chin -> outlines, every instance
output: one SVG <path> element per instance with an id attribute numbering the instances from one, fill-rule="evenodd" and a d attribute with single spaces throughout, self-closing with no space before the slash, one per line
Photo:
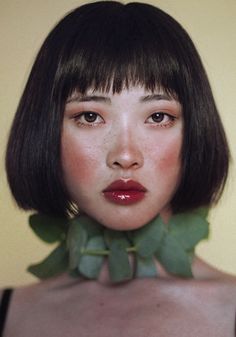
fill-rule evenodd
<path id="1" fill-rule="evenodd" d="M 158 215 L 155 215 L 149 218 L 142 218 L 140 217 L 136 219 L 133 216 L 132 219 L 129 219 L 129 217 L 121 217 L 117 216 L 110 219 L 110 221 L 106 218 L 104 222 L 103 219 L 96 219 L 107 228 L 119 231 L 126 231 L 135 230 L 140 228 L 144 226 L 153 219 L 153 218 Z"/>

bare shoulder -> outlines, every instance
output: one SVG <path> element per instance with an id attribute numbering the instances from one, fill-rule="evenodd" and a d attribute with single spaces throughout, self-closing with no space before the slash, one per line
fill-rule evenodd
<path id="1" fill-rule="evenodd" d="M 50 320 L 55 321 L 55 317 L 57 318 L 58 311 L 62 309 L 68 301 L 67 301 L 66 297 L 68 293 L 67 289 L 71 289 L 70 282 L 65 283 L 63 276 L 59 277 L 28 285 L 15 288 L 13 292 L 7 316 L 6 324 L 4 332 L 4 336 L 8 337 L 13 336 L 19 337 L 38 336 L 39 331 L 37 330 L 39 326 L 46 327 L 51 325 Z M 52 327 L 60 325 L 63 319 L 58 321 L 60 322 L 52 323 Z M 74 279 L 71 279 L 71 283 L 73 283 Z M 49 335 L 54 336 L 54 334 L 49 333 Z"/>
<path id="2" fill-rule="evenodd" d="M 236 309 L 236 276 L 227 274 L 225 273 L 221 273 L 220 278 L 219 276 L 218 282 L 222 290 L 223 300 L 225 295 L 225 301 L 233 302 Z"/>
<path id="3" fill-rule="evenodd" d="M 197 330 L 194 336 L 231 336 L 233 327 L 235 323 L 236 293 L 236 277 L 214 270 L 202 265 L 207 271 L 204 277 L 187 280 L 177 278 L 137 279 L 118 286 L 105 286 L 93 281 L 79 281 L 65 275 L 29 286 L 16 289 L 13 296 L 13 304 L 10 310 L 5 337 L 13 336 L 22 337 L 35 336 L 35 327 L 41 328 L 37 335 L 65 336 L 70 330 L 70 336 L 96 335 L 97 330 L 102 332 L 96 336 L 104 336 L 108 330 L 114 336 L 119 336 L 121 327 L 126 325 L 122 323 L 125 317 L 129 332 L 125 335 L 137 336 L 137 328 L 150 330 L 150 336 L 156 336 L 157 326 L 160 332 L 159 336 L 177 336 L 175 322 L 181 322 L 181 327 L 186 330 L 186 334 L 182 333 L 182 336 L 189 336 L 189 331 Z M 60 327 L 60 331 L 55 335 L 55 326 Z M 101 317 L 104 324 L 101 327 Z M 86 327 L 85 332 L 82 327 Z"/>
<path id="4" fill-rule="evenodd" d="M 14 303 L 21 305 L 29 306 L 30 307 L 33 303 L 37 303 L 37 307 L 42 305 L 45 306 L 49 301 L 49 303 L 55 298 L 63 297 L 63 294 L 67 293 L 66 289 L 70 289 L 73 284 L 74 284 L 75 280 L 66 276 L 62 275 L 58 277 L 52 278 L 25 286 L 20 287 L 15 289 L 14 294 Z"/>
<path id="5" fill-rule="evenodd" d="M 200 259 L 197 259 L 196 275 L 196 279 L 199 283 L 199 285 L 203 285 L 209 291 L 209 295 L 214 292 L 214 296 L 223 302 L 229 303 L 233 303 L 236 307 L 236 276 L 222 271 L 212 266 Z"/>

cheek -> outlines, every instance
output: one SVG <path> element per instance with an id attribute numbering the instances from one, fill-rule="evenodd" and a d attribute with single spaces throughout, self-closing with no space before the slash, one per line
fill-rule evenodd
<path id="1" fill-rule="evenodd" d="M 167 147 L 166 148 L 161 157 L 160 164 L 160 168 L 164 170 L 170 169 L 173 168 L 178 169 L 180 166 L 180 152 L 181 148 L 180 144 L 174 142 Z"/>
<path id="2" fill-rule="evenodd" d="M 159 144 L 156 148 L 155 158 L 158 158 L 156 165 L 157 166 L 165 172 L 167 170 L 172 168 L 175 169 L 179 168 L 181 164 L 181 155 L 182 141 L 182 137 L 181 135 L 177 136 L 166 139 L 162 139 Z"/>
<path id="3" fill-rule="evenodd" d="M 61 154 L 64 177 L 66 183 L 73 187 L 74 183 L 89 183 L 93 176 L 94 172 L 94 168 L 96 164 L 95 150 L 90 146 L 86 146 L 80 143 L 76 139 L 72 137 L 68 137 L 65 135 L 62 139 L 62 145 Z"/>
<path id="4" fill-rule="evenodd" d="M 154 165 L 155 165 L 155 169 L 163 179 L 168 186 L 172 186 L 175 189 L 178 184 L 180 180 L 181 174 L 181 155 L 182 141 L 182 137 L 174 137 L 161 144 L 156 152 L 155 157 L 156 159 Z"/>

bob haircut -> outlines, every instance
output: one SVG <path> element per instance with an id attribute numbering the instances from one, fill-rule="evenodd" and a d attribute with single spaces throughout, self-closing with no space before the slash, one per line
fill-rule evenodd
<path id="1" fill-rule="evenodd" d="M 12 192 L 19 206 L 25 209 L 31 209 L 50 214 L 68 216 L 78 211 L 71 201 L 64 184 L 61 160 L 61 133 L 63 114 L 66 101 L 75 90 L 83 94 L 90 88 L 106 92 L 110 90 L 114 93 L 118 93 L 124 88 L 141 84 L 145 89 L 153 91 L 161 88 L 166 93 L 179 100 L 183 108 L 184 124 L 182 155 L 182 177 L 178 188 L 171 202 L 173 212 L 187 211 L 202 206 L 212 206 L 220 197 L 228 175 L 229 151 L 224 131 L 215 104 L 207 76 L 199 56 L 189 36 L 179 23 L 163 11 L 151 5 L 139 3 L 122 4 L 115 1 L 100 1 L 81 6 L 70 13 L 58 23 L 45 40 L 37 56 L 18 107 L 11 131 L 7 149 L 6 164 L 9 184 Z"/>

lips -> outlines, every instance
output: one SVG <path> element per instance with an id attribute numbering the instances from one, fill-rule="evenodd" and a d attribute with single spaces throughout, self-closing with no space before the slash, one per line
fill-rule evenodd
<path id="1" fill-rule="evenodd" d="M 111 202 L 120 205 L 130 205 L 136 203 L 140 201 L 145 197 L 145 193 L 147 192 L 146 188 L 144 187 L 139 183 L 135 181 L 131 180 L 120 180 L 122 179 L 115 181 L 111 184 L 104 190 L 103 189 L 103 194 L 106 199 Z"/>

